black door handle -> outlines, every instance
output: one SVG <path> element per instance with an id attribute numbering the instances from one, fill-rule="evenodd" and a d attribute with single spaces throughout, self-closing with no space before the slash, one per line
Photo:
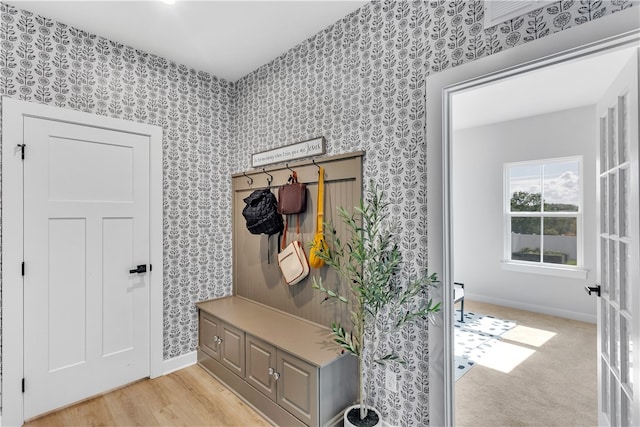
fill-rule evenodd
<path id="1" fill-rule="evenodd" d="M 139 274 L 144 273 L 147 271 L 145 263 L 141 265 L 139 265 L 134 269 L 129 270 L 129 273 L 132 274 Z"/>
<path id="2" fill-rule="evenodd" d="M 586 287 L 585 285 L 585 291 L 590 295 L 592 295 L 592 292 L 595 292 L 599 298 L 601 295 L 601 289 L 600 285 L 597 285 L 593 287 L 591 287 L 587 285 Z"/>

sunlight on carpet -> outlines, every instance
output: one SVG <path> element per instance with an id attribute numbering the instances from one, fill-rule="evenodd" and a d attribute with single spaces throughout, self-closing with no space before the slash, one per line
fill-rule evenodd
<path id="1" fill-rule="evenodd" d="M 454 335 L 455 379 L 456 381 L 472 368 L 477 363 L 487 355 L 500 339 L 501 335 L 512 329 L 516 326 L 516 322 L 497 318 L 492 316 L 478 314 L 471 312 L 465 312 L 463 322 L 460 322 L 460 312 L 456 309 L 454 328 Z"/>
<path id="2" fill-rule="evenodd" d="M 527 347 L 540 347 L 556 336 L 555 332 L 519 325 L 515 321 L 499 319 L 493 316 L 479 314 L 471 312 L 464 312 L 464 321 L 460 323 L 460 312 L 456 311 L 454 324 L 455 330 L 455 381 L 460 378 L 476 364 L 505 373 L 509 373 L 533 354 L 535 350 Z"/>
<path id="3" fill-rule="evenodd" d="M 535 350 L 498 340 L 497 340 L 477 362 L 477 364 L 504 373 L 509 373 L 522 362 L 535 353 Z"/>
<path id="4" fill-rule="evenodd" d="M 554 332 L 518 325 L 503 336 L 504 339 L 536 347 L 540 347 L 543 345 L 557 334 Z"/>

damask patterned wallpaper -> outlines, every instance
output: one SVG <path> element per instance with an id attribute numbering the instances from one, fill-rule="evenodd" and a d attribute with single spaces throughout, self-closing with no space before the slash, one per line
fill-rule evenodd
<path id="1" fill-rule="evenodd" d="M 164 358 L 168 359 L 193 351 L 197 344 L 197 323 L 194 302 L 212 297 L 227 295 L 231 292 L 231 187 L 229 161 L 233 138 L 233 111 L 234 85 L 211 75 L 68 26 L 0 2 L 1 19 L 0 24 L 0 94 L 23 100 L 78 110 L 111 117 L 157 125 L 163 127 L 164 209 Z"/>
<path id="2" fill-rule="evenodd" d="M 249 168 L 251 153 L 324 134 L 329 155 L 365 149 L 364 183 L 374 178 L 387 193 L 392 203 L 392 216 L 403 224 L 399 239 L 406 266 L 402 275 L 407 278 L 426 268 L 426 220 L 425 79 L 429 75 L 616 12 L 632 5 L 630 0 L 563 0 L 492 28 L 483 28 L 483 2 L 478 0 L 430 1 L 374 1 L 233 84 L 172 62 L 0 3 L 0 95 L 163 126 L 164 136 L 164 298 L 165 360 L 194 350 L 197 342 L 197 326 L 193 301 L 231 293 L 231 193 L 229 175 Z M 408 362 L 405 368 L 394 367 L 401 384 L 397 394 L 384 391 L 383 369 L 374 370 L 377 392 L 371 399 L 383 412 L 385 419 L 404 426 L 428 425 L 428 324 L 405 332 L 398 342 L 391 343 Z"/>
<path id="3" fill-rule="evenodd" d="M 237 148 L 233 170 L 237 172 L 250 168 L 250 154 L 289 143 L 323 135 L 327 140 L 327 155 L 365 149 L 364 182 L 374 179 L 387 194 L 392 204 L 392 219 L 402 222 L 402 231 L 398 239 L 405 262 L 403 277 L 411 277 L 427 267 L 427 239 L 426 224 L 428 205 L 426 190 L 426 165 L 425 80 L 429 74 L 442 71 L 616 12 L 631 6 L 631 1 L 560 1 L 492 28 L 483 28 L 484 2 L 476 0 L 434 1 L 377 1 L 365 6 L 237 82 Z M 403 334 L 398 342 L 390 343 L 408 363 L 405 367 L 394 366 L 400 384 L 398 393 L 387 392 L 384 387 L 385 368 L 374 367 L 375 392 L 370 401 L 382 411 L 385 419 L 404 426 L 428 425 L 428 322 Z"/>

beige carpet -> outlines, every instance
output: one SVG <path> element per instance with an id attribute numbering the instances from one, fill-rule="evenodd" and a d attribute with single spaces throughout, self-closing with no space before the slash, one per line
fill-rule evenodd
<path id="1" fill-rule="evenodd" d="M 480 362 L 455 383 L 455 426 L 597 426 L 597 382 L 596 325 L 466 300 L 465 310 L 517 321 L 517 326 L 503 335 L 500 344 L 494 347 Z"/>

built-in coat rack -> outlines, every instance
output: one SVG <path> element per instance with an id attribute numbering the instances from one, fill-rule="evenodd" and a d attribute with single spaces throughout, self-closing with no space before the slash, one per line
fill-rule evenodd
<path id="1" fill-rule="evenodd" d="M 233 205 L 233 294 L 300 317 L 321 325 L 328 325 L 338 317 L 344 323 L 349 322 L 349 312 L 341 305 L 336 305 L 335 310 L 341 311 L 338 315 L 322 303 L 323 296 L 311 287 L 314 277 L 329 281 L 337 279 L 334 272 L 327 268 L 313 269 L 307 278 L 292 287 L 284 284 L 281 271 L 276 263 L 268 263 L 267 254 L 276 254 L 278 249 L 278 239 L 270 239 L 265 235 L 253 235 L 247 230 L 242 211 L 246 204 L 243 200 L 256 190 L 271 187 L 273 192 L 279 186 L 286 185 L 294 170 L 297 175 L 298 181 L 307 185 L 307 211 L 299 215 L 300 227 L 300 239 L 308 256 L 309 244 L 313 241 L 316 231 L 316 209 L 320 166 L 324 168 L 324 221 L 332 221 L 341 232 L 336 210 L 338 206 L 350 208 L 358 205 L 362 195 L 362 163 L 364 151 L 339 155 L 318 157 L 299 161 L 259 167 L 232 175 Z"/>
<path id="2" fill-rule="evenodd" d="M 329 181 L 343 178 L 347 175 L 353 175 L 347 171 L 339 170 L 346 159 L 364 156 L 364 152 L 359 151 L 340 155 L 309 159 L 302 161 L 292 162 L 249 170 L 232 175 L 234 185 L 234 189 L 247 188 L 255 189 L 283 185 L 287 183 L 293 171 L 295 171 L 299 182 L 304 183 L 317 183 L 318 177 L 320 166 L 324 167 L 325 173 L 325 180 Z M 241 181 L 237 181 L 239 177 L 245 178 Z"/>

